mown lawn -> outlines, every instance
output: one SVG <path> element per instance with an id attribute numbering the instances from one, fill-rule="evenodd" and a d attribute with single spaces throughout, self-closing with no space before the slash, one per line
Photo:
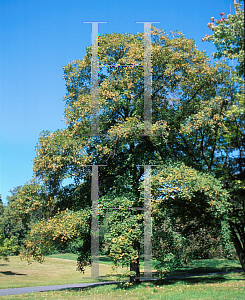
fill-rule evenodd
<path id="1" fill-rule="evenodd" d="M 110 268 L 110 266 L 104 264 L 100 264 L 100 271 L 101 279 L 99 280 L 90 278 L 91 276 L 91 268 L 87 268 L 84 274 L 82 274 L 76 270 L 77 265 L 76 261 L 65 258 L 65 254 L 63 259 L 50 257 L 46 257 L 45 262 L 41 264 L 36 262 L 32 262 L 29 266 L 26 261 L 21 261 L 19 257 L 11 257 L 9 262 L 0 261 L 0 289 L 7 288 L 27 287 L 36 286 L 56 285 L 65 284 L 83 283 L 88 282 L 106 281 L 109 276 L 108 271 Z"/>
<path id="2" fill-rule="evenodd" d="M 245 274 L 237 273 L 233 273 L 228 275 L 205 276 L 178 280 L 164 280 L 156 282 L 146 282 L 134 287 L 125 289 L 112 285 L 81 289 L 70 289 L 66 290 L 27 294 L 23 295 L 2 296 L 1 300 L 30 299 L 36 300 L 45 299 L 47 300 L 52 299 L 67 300 L 88 299 L 88 300 L 95 299 L 103 300 L 124 299 L 164 299 L 168 300 L 195 299 L 235 299 L 239 300 L 244 299 L 245 293 Z"/>
<path id="3" fill-rule="evenodd" d="M 188 274 L 195 274 L 209 272 L 216 272 L 223 271 L 240 270 L 241 266 L 238 260 L 218 259 L 201 259 L 199 260 L 194 260 L 191 264 L 173 272 L 173 276 L 177 275 Z M 48 256 L 49 258 L 64 259 L 76 261 L 77 259 L 77 255 L 70 253 L 63 253 L 61 254 L 55 254 Z M 110 257 L 105 255 L 100 255 L 100 264 L 112 265 L 112 261 Z M 143 260 L 141 257 L 140 262 L 140 266 L 143 271 Z M 153 260 L 152 265 L 154 269 L 155 264 L 156 266 L 157 261 Z"/>
<path id="4" fill-rule="evenodd" d="M 244 272 L 235 273 L 212 275 L 201 276 L 190 278 L 165 279 L 152 282 L 144 282 L 137 286 L 130 287 L 126 289 L 115 285 L 111 285 L 82 289 L 70 289 L 66 290 L 27 294 L 23 295 L 1 296 L 2 300 L 7 299 L 11 300 L 16 299 L 118 299 L 185 299 L 241 299 L 245 298 L 245 276 Z M 57 254 L 45 258 L 45 262 L 41 264 L 35 262 L 28 266 L 27 261 L 22 261 L 17 257 L 11 257 L 9 262 L 0 261 L 0 288 L 23 287 L 62 284 L 80 283 L 100 281 L 105 281 L 108 275 L 111 263 L 108 257 L 101 257 L 100 271 L 101 279 L 90 279 L 90 268 L 87 269 L 84 275 L 76 271 L 76 256 L 72 254 Z M 228 271 L 241 269 L 238 261 L 222 259 L 215 259 L 211 260 L 196 260 L 191 264 L 174 272 L 171 276 L 206 273 Z"/>

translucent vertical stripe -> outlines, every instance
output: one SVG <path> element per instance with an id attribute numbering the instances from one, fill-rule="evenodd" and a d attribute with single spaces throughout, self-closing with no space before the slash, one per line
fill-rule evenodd
<path id="1" fill-rule="evenodd" d="M 92 23 L 91 43 L 92 47 L 91 70 L 91 135 L 99 135 L 99 91 L 98 78 L 99 70 L 98 47 L 98 39 L 99 23 L 108 23 L 106 22 L 82 22 L 85 23 Z M 92 207 L 91 232 L 91 277 L 95 278 L 99 276 L 99 233 L 98 210 L 99 189 L 98 174 L 98 165 L 92 165 L 92 171 L 91 194 Z"/>
<path id="2" fill-rule="evenodd" d="M 106 22 L 82 22 L 85 23 L 92 23 L 92 30 L 91 39 L 92 49 L 91 70 L 91 135 L 99 135 L 99 92 L 98 79 L 99 69 L 98 48 L 98 37 L 99 23 L 108 23 Z"/>
<path id="3" fill-rule="evenodd" d="M 99 99 L 98 78 L 99 69 L 98 52 L 98 23 L 92 23 L 92 51 L 91 72 L 91 134 L 94 135 L 98 135 L 99 133 Z"/>
<path id="4" fill-rule="evenodd" d="M 98 174 L 98 165 L 92 165 L 92 177 L 91 190 L 92 210 L 91 231 L 91 263 L 92 261 L 91 270 L 91 277 L 95 278 L 100 276 L 99 275 L 99 232 L 98 211 L 98 201 L 99 195 Z"/>
<path id="5" fill-rule="evenodd" d="M 151 166 L 149 165 L 144 165 L 144 277 L 151 278 L 152 276 L 152 243 L 151 238 L 152 232 L 151 211 Z"/>
<path id="6" fill-rule="evenodd" d="M 154 23 L 161 23 L 159 22 L 135 22 L 138 23 L 144 23 L 144 135 L 152 135 L 152 102 L 151 98 L 152 92 L 152 78 L 151 57 L 151 24 Z"/>
<path id="7" fill-rule="evenodd" d="M 151 135 L 152 131 L 152 105 L 151 101 L 152 87 L 152 82 L 151 61 L 151 23 L 145 23 L 144 26 L 144 134 L 147 135 Z"/>

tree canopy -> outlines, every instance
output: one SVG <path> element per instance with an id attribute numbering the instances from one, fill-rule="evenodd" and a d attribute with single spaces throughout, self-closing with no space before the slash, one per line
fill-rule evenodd
<path id="1" fill-rule="evenodd" d="M 217 232 L 221 233 L 226 244 L 229 232 L 227 217 L 230 197 L 224 185 L 217 178 L 224 179 L 224 159 L 231 159 L 233 148 L 243 150 L 238 142 L 242 137 L 242 126 L 231 112 L 233 106 L 239 107 L 235 97 L 238 87 L 231 82 L 229 66 L 222 62 L 211 63 L 205 52 L 198 50 L 193 40 L 187 39 L 182 33 L 172 32 L 169 36 L 161 29 L 153 27 L 151 31 L 152 41 L 152 135 L 144 135 L 144 121 L 143 117 L 144 99 L 144 37 L 143 33 L 133 34 L 106 34 L 99 37 L 99 74 L 100 136 L 90 136 L 91 97 L 90 88 L 92 48 L 88 47 L 84 58 L 70 63 L 64 67 L 64 76 L 67 92 L 64 98 L 66 105 L 64 117 L 67 128 L 53 132 L 44 131 L 40 135 L 33 168 L 36 179 L 42 185 L 37 187 L 37 183 L 24 187 L 14 205 L 25 214 L 37 212 L 39 217 L 33 226 L 23 254 L 28 257 L 33 256 L 41 262 L 44 251 L 56 243 L 62 243 L 80 236 L 83 240 L 78 247 L 78 268 L 83 271 L 85 266 L 90 263 L 90 235 L 91 187 L 90 168 L 86 165 L 107 165 L 99 167 L 99 217 L 100 225 L 106 218 L 109 225 L 103 241 L 109 245 L 108 251 L 114 262 L 129 265 L 132 272 L 139 278 L 139 257 L 142 252 L 142 235 L 144 231 L 144 216 L 141 211 L 126 208 L 142 207 L 144 202 L 142 191 L 144 176 L 142 165 L 159 165 L 154 174 L 152 183 L 153 199 L 152 206 L 153 242 L 153 255 L 159 262 L 159 268 L 165 273 L 180 265 L 187 259 L 192 257 L 192 253 L 183 256 L 183 248 L 190 244 L 190 226 L 195 222 L 197 228 L 217 228 Z M 63 187 L 64 178 L 70 178 L 72 183 Z M 106 215 L 105 208 L 113 210 L 110 216 Z"/>

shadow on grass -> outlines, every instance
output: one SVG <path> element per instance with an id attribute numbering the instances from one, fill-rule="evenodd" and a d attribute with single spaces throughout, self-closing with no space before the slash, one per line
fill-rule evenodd
<path id="1" fill-rule="evenodd" d="M 184 268 L 174 271 L 171 275 L 171 276 L 184 275 L 200 274 L 205 273 L 213 273 L 220 272 L 233 271 L 237 271 L 241 270 L 241 267 L 233 267 L 228 265 L 224 265 L 221 267 L 204 267 L 188 268 Z"/>
<path id="2" fill-rule="evenodd" d="M 153 281 L 146 281 L 142 282 L 142 280 L 139 284 L 135 284 L 131 286 L 126 287 L 117 283 L 111 284 L 103 284 L 106 285 L 112 286 L 112 290 L 133 290 L 141 285 L 143 289 L 143 287 L 150 286 L 154 287 L 155 286 L 165 286 L 177 284 L 184 285 L 189 284 L 187 285 L 204 284 L 208 284 L 223 283 L 233 281 L 245 281 L 245 276 L 244 279 L 238 278 L 229 278 L 225 277 L 225 273 L 223 277 L 223 275 L 217 275 L 198 277 L 185 278 L 171 279 L 161 279 Z M 88 291 L 103 285 L 93 285 L 95 286 L 91 286 L 82 288 L 69 288 L 69 291 Z M 65 290 L 67 289 L 62 289 Z"/>
<path id="3" fill-rule="evenodd" d="M 208 276 L 202 277 L 197 277 L 173 279 L 166 279 L 158 280 L 151 283 L 154 285 L 169 285 L 179 283 L 190 284 L 188 285 L 203 283 L 201 284 L 213 283 L 211 284 L 218 283 L 223 283 L 227 281 L 236 280 L 238 279 L 228 279 L 221 275 L 216 275 L 218 276 L 206 277 Z M 241 278 L 240 280 L 242 280 Z"/>
<path id="4" fill-rule="evenodd" d="M 104 254 L 102 257 L 102 254 L 99 258 L 99 261 L 102 262 L 108 262 L 112 263 L 112 259 L 108 256 L 104 256 Z"/>
<path id="5" fill-rule="evenodd" d="M 63 288 L 65 289 L 60 289 L 60 291 L 64 291 L 66 290 L 78 292 L 76 291 L 86 291 L 102 286 L 107 285 L 112 286 L 110 285 L 114 286 L 118 286 L 117 285 L 116 283 L 104 283 L 100 284 L 86 287 L 68 288 L 69 289 Z"/>
<path id="6" fill-rule="evenodd" d="M 9 276 L 13 275 L 22 276 L 27 276 L 27 274 L 17 273 L 10 271 L 2 271 L 4 272 L 0 272 L 0 274 L 7 275 L 11 275 Z"/>

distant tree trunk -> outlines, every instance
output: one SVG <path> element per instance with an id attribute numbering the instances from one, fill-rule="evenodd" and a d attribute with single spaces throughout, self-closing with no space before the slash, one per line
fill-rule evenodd
<path id="1" fill-rule="evenodd" d="M 233 226 L 234 226 L 234 224 L 230 223 L 230 227 L 232 236 L 232 241 L 234 245 L 240 262 L 242 267 L 243 271 L 245 271 L 245 256 L 244 241 L 244 237 L 245 233 L 243 231 L 243 236 L 241 236 L 242 243 L 241 243 Z"/>

